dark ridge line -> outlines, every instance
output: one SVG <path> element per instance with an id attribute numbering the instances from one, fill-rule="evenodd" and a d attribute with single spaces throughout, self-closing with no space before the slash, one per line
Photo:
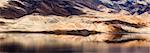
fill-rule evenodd
<path id="1" fill-rule="evenodd" d="M 8 4 L 16 6 L 23 8 L 27 7 L 26 6 L 17 1 L 10 1 Z"/>
<path id="2" fill-rule="evenodd" d="M 145 39 L 136 38 L 132 38 L 122 39 L 121 38 L 119 39 L 107 40 L 103 41 L 107 43 L 124 43 L 137 40 L 138 41 L 144 41 Z"/>
<path id="3" fill-rule="evenodd" d="M 37 33 L 46 34 L 50 34 L 63 35 L 71 35 L 84 36 L 88 36 L 94 34 L 101 34 L 102 32 L 93 31 L 89 31 L 89 30 L 84 29 L 82 30 L 61 30 L 47 31 L 0 31 L 0 33 Z"/>
<path id="4" fill-rule="evenodd" d="M 118 32 L 98 32 L 98 31 L 89 31 L 89 30 L 83 29 L 83 30 L 54 30 L 54 31 L 0 31 L 0 33 L 38 33 L 39 34 L 41 33 L 41 34 L 56 34 L 56 35 L 78 35 L 78 36 L 89 36 L 89 35 L 93 35 L 93 34 L 102 34 L 102 33 L 105 33 L 105 34 L 113 34 L 113 35 L 127 35 L 127 34 L 143 34 L 143 33 L 138 33 L 138 32 L 124 32 L 124 31 L 118 31 Z M 145 33 L 144 34 L 145 34 Z"/>
<path id="5" fill-rule="evenodd" d="M 69 30 L 71 31 L 67 30 L 62 30 L 48 31 L 0 31 L 0 33 L 36 33 L 49 34 L 63 35 L 71 35 L 78 36 L 82 36 L 86 37 L 93 34 L 100 34 L 105 32 L 90 31 L 84 29 L 82 30 Z M 145 40 L 143 39 L 137 39 L 135 38 L 131 39 L 133 38 L 125 39 L 121 39 L 122 36 L 126 34 L 124 34 L 110 33 L 108 34 L 111 34 L 116 37 L 112 37 L 114 38 L 111 40 L 107 40 L 103 42 L 110 43 L 123 43 L 136 40 L 140 41 L 141 40 Z M 3 39 L 3 38 L 2 37 L 2 39 Z"/>
<path id="6" fill-rule="evenodd" d="M 141 28 L 145 26 L 146 25 L 139 24 L 129 23 L 124 21 L 118 20 L 110 20 L 106 21 L 93 21 L 93 23 L 100 23 L 104 22 L 106 24 L 120 24 L 129 26 L 137 28 Z"/>
<path id="7" fill-rule="evenodd" d="M 52 34 L 56 33 L 57 30 L 53 31 L 0 31 L 0 33 L 39 33 Z M 146 34 L 148 33 L 143 33 L 131 32 L 126 32 L 128 33 L 124 32 L 113 32 L 115 33 L 111 32 L 108 32 L 110 34 Z M 64 32 L 69 32 L 68 34 L 72 33 L 71 32 L 75 32 L 79 31 L 82 32 L 80 31 L 82 30 L 72 30 L 68 31 L 62 30 L 58 30 L 58 32 L 61 32 L 66 31 Z M 93 34 L 96 33 L 107 33 L 107 32 L 103 32 L 91 31 L 87 31 Z M 83 32 L 84 32 L 86 31 L 82 31 Z M 60 33 L 60 34 L 61 34 L 62 33 Z M 59 34 L 58 33 L 58 35 L 59 35 Z"/>
<path id="8" fill-rule="evenodd" d="M 81 36 L 87 37 L 87 36 L 95 34 L 98 34 L 107 33 L 105 32 L 91 31 L 84 29 L 80 30 L 61 30 L 47 31 L 0 31 L 0 33 L 36 33 L 45 34 L 49 34 L 62 35 L 68 35 Z M 124 39 L 120 38 L 124 35 L 127 35 L 128 33 L 133 34 L 135 33 L 129 32 L 124 32 L 118 31 L 120 32 L 110 32 L 107 34 L 112 34 L 112 36 L 114 36 L 112 40 L 107 40 L 103 42 L 110 43 L 123 43 L 131 41 L 138 40 L 138 41 L 141 40 L 145 40 L 143 39 L 138 39 L 134 38 Z"/>

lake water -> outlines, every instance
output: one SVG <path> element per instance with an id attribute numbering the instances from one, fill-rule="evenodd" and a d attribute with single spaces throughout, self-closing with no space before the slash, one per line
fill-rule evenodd
<path id="1" fill-rule="evenodd" d="M 26 44 L 25 42 L 23 46 L 22 44 L 24 43 L 14 42 L 7 43 L 5 42 L 13 41 L 13 38 L 11 41 L 11 39 L 8 41 L 4 39 L 3 41 L 1 37 L 0 42 L 1 40 L 0 45 L 0 51 L 1 51 L 0 53 L 14 53 L 12 52 L 17 53 L 91 53 L 89 52 L 96 53 L 150 53 L 150 47 L 135 47 L 137 46 L 131 47 L 122 47 L 122 44 L 114 43 L 116 44 L 111 43 L 97 42 L 89 42 L 77 43 L 76 45 L 76 42 L 72 42 L 72 44 L 68 43 L 61 42 L 54 40 L 56 41 L 51 40 L 47 41 L 48 40 L 44 40 L 47 42 L 43 42 L 47 44 L 45 44 L 41 43 L 39 40 L 36 40 L 36 43 L 35 40 L 32 42 L 31 43 L 28 39 L 22 40 L 24 41 L 28 41 L 26 42 L 31 44 Z M 15 35 L 20 36 L 25 36 L 26 38 L 26 34 L 6 34 L 8 35 L 4 34 L 7 36 Z M 43 34 L 40 34 L 37 36 L 41 35 Z M 18 39 L 16 40 L 20 40 L 22 39 Z M 40 45 L 39 45 L 40 43 L 42 44 Z M 37 37 L 36 35 L 35 37 Z M 1 35 L 2 37 L 2 34 Z"/>

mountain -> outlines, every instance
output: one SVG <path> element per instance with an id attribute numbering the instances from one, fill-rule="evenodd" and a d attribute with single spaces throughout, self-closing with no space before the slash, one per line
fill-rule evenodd
<path id="1" fill-rule="evenodd" d="M 136 47 L 135 49 L 135 53 L 139 51 L 141 52 L 141 48 L 146 46 L 148 50 L 150 43 L 150 8 L 150 0 L 0 0 L 0 53 L 3 52 L 22 52 L 29 51 L 37 52 L 41 51 L 41 53 L 43 53 L 43 51 L 54 52 L 50 50 L 59 51 L 63 51 L 60 49 L 63 49 L 66 53 L 66 51 L 71 49 L 71 51 L 75 50 L 76 52 L 78 48 L 81 52 L 89 50 L 90 51 L 97 50 L 101 52 L 97 53 L 106 52 L 108 52 L 108 50 L 112 49 L 116 51 L 116 48 L 121 49 L 115 46 L 123 47 L 130 47 L 129 52 L 132 47 Z M 73 44 L 76 48 L 72 48 Z M 89 45 L 95 47 L 88 47 Z M 125 48 L 125 52 L 127 50 L 129 50 Z M 140 50 L 137 50 L 138 47 Z M 146 50 L 144 49 L 143 49 L 144 52 Z M 107 50 L 104 49 L 106 48 Z"/>
<path id="2" fill-rule="evenodd" d="M 139 1 L 138 3 L 138 0 L 130 0 L 132 1 L 128 0 L 6 0 L 7 3 L 2 5 L 6 7 L 0 7 L 0 17 L 3 17 L 8 19 L 9 17 L 9 19 L 18 18 L 22 17 L 26 15 L 37 13 L 40 15 L 50 15 L 67 16 L 76 15 L 80 15 L 88 13 L 89 12 L 85 12 L 81 11 L 85 8 L 84 7 L 90 8 L 89 9 L 102 12 L 106 10 L 101 10 L 104 8 L 104 9 L 107 8 L 109 9 L 108 13 L 117 13 L 121 11 L 122 10 L 124 10 L 128 12 L 132 15 L 136 13 L 137 14 L 139 15 L 144 13 L 147 12 L 145 13 L 150 13 L 150 2 L 148 1 Z M 102 5 L 103 7 L 101 7 Z"/>
<path id="3" fill-rule="evenodd" d="M 0 7 L 0 12 L 1 12 L 0 16 L 7 18 L 19 18 L 26 15 L 34 13 L 39 13 L 41 15 L 51 15 L 66 16 L 75 15 L 86 14 L 79 9 L 75 8 L 76 7 L 81 8 L 82 10 L 82 6 L 91 8 L 92 9 L 96 9 L 96 5 L 95 7 L 96 3 L 92 0 L 10 0 L 6 2 L 8 2 L 8 4 L 6 4 L 6 7 Z"/>

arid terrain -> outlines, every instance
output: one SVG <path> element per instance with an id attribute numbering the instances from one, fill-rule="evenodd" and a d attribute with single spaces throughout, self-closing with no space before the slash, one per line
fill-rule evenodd
<path id="1" fill-rule="evenodd" d="M 106 50 L 109 48 L 114 48 L 119 47 L 124 48 L 139 47 L 143 48 L 144 47 L 149 48 L 150 46 L 150 16 L 149 11 L 150 13 L 150 8 L 149 4 L 147 0 L 144 1 L 148 3 L 140 3 L 140 5 L 144 5 L 145 7 L 146 8 L 142 7 L 146 10 L 141 11 L 144 13 L 139 13 L 140 10 L 137 10 L 137 12 L 130 11 L 125 9 L 125 10 L 120 9 L 119 12 L 117 9 L 109 7 L 107 7 L 106 3 L 105 5 L 94 3 L 97 0 L 88 0 L 86 1 L 82 0 L 76 1 L 78 0 L 55 0 L 57 1 L 51 0 L 40 0 L 35 1 L 25 0 L 26 1 L 18 0 L 4 0 L 0 0 L 0 51 L 5 52 L 10 52 L 23 51 L 30 52 L 30 50 L 34 49 L 38 51 L 45 51 L 45 49 L 52 49 L 56 47 L 56 48 L 63 49 L 70 49 L 70 45 L 71 46 L 73 47 L 75 51 L 80 51 L 81 47 L 83 52 L 84 53 L 84 51 L 95 51 L 93 48 L 100 50 L 100 48 L 103 53 L 110 53 L 102 50 Z M 89 6 L 93 4 L 95 6 Z M 34 5 L 39 5 L 37 6 Z M 21 48 L 26 48 L 24 49 Z M 106 48 L 104 49 L 101 48 Z"/>

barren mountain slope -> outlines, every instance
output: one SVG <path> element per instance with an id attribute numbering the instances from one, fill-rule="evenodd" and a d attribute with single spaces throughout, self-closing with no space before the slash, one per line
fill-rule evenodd
<path id="1" fill-rule="evenodd" d="M 147 46 L 149 45 L 150 37 L 149 35 L 150 31 L 150 16 L 149 12 L 150 10 L 146 10 L 149 9 L 149 3 L 143 4 L 145 7 L 141 14 L 139 16 L 139 10 L 135 11 L 132 15 L 132 11 L 128 10 L 128 6 L 126 6 L 127 8 L 119 10 L 120 11 L 114 11 L 115 9 L 107 6 L 107 3 L 102 3 L 105 1 L 89 0 L 35 0 L 29 1 L 31 0 L 4 0 L 0 2 L 0 45 L 4 45 L 10 43 L 17 43 L 21 44 L 25 46 L 37 46 L 50 45 L 49 42 L 61 42 L 65 44 L 73 44 L 77 45 L 84 42 L 101 42 L 105 44 L 105 45 L 113 43 L 116 43 L 122 45 L 123 47 L 130 46 Z M 134 3 L 133 6 L 135 5 L 136 6 Z"/>

